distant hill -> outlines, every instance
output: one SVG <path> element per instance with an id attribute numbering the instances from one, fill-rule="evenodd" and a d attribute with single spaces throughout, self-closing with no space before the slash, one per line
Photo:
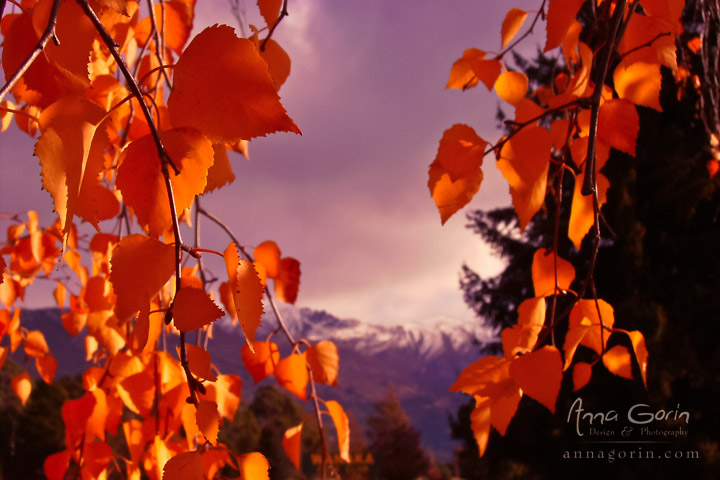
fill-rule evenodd
<path id="1" fill-rule="evenodd" d="M 361 426 L 365 427 L 367 417 L 373 413 L 373 404 L 381 399 L 386 388 L 392 385 L 411 421 L 420 430 L 422 442 L 441 460 L 450 460 L 456 443 L 451 440 L 448 414 L 455 414 L 459 405 L 467 400 L 467 396 L 447 391 L 462 369 L 477 358 L 480 348 L 479 339 L 489 340 L 483 331 L 449 323 L 437 324 L 430 327 L 369 325 L 356 320 L 342 320 L 326 312 L 285 306 L 282 310 L 283 317 L 293 335 L 306 339 L 312 343 L 322 340 L 331 340 L 338 346 L 340 359 L 339 387 L 317 386 L 321 398 L 338 400 L 346 409 L 352 410 Z M 52 353 L 58 358 L 58 375 L 75 375 L 87 369 L 82 334 L 73 339 L 61 326 L 59 309 L 23 310 L 23 324 L 25 328 L 43 330 Z M 242 365 L 240 353 L 244 340 L 241 332 L 223 320 L 216 324 L 214 339 L 208 344 L 214 363 L 222 373 L 238 373 L 243 380 L 243 397 L 248 401 L 253 397 L 255 386 Z M 256 338 L 264 339 L 276 326 L 274 318 L 264 317 Z M 287 345 L 279 334 L 275 338 L 282 351 Z M 21 348 L 15 355 L 16 361 L 23 363 Z M 274 378 L 263 380 L 260 385 L 274 383 Z M 27 367 L 31 372 L 34 368 L 34 362 L 28 362 Z"/>

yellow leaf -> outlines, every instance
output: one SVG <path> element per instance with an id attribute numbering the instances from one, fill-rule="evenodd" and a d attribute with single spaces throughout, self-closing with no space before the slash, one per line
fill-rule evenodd
<path id="1" fill-rule="evenodd" d="M 123 196 L 124 201 L 135 213 L 139 224 L 147 227 L 151 236 L 156 237 L 163 234 L 172 228 L 172 218 L 169 205 L 166 185 L 154 138 L 150 134 L 133 141 L 122 153 L 115 183 Z M 161 132 L 159 134 L 167 152 L 174 164 L 180 171 L 179 176 L 169 167 L 169 174 L 173 192 L 177 214 L 190 207 L 195 197 L 203 192 L 206 185 L 207 173 L 214 160 L 214 153 L 211 142 L 195 129 L 185 128 L 179 128 Z"/>
<path id="2" fill-rule="evenodd" d="M 181 288 L 176 295 L 172 307 L 173 322 L 176 328 L 182 332 L 188 332 L 202 327 L 209 324 L 222 317 L 224 313 L 210 298 L 202 289 L 194 288 Z"/>
<path id="3" fill-rule="evenodd" d="M 224 257 L 229 279 L 229 285 L 232 295 L 236 314 L 247 343 L 252 352 L 255 336 L 255 332 L 260 325 L 263 308 L 262 304 L 263 288 L 260 280 L 252 262 L 239 259 L 235 243 L 231 242 L 224 252 Z"/>
<path id="4" fill-rule="evenodd" d="M 275 241 L 267 240 L 258 245 L 254 250 L 253 255 L 255 261 L 261 263 L 264 267 L 268 278 L 276 278 L 278 275 L 280 267 L 281 252 Z"/>
<path id="5" fill-rule="evenodd" d="M 205 29 L 193 39 L 175 65 L 173 89 L 168 99 L 168 106 L 171 121 L 174 127 L 191 126 L 201 131 L 214 143 L 246 140 L 278 131 L 301 132 L 286 112 L 280 101 L 264 60 L 260 56 L 250 40 L 238 38 L 231 27 L 214 25 Z"/>
<path id="6" fill-rule="evenodd" d="M 513 105 L 519 103 L 526 95 L 528 87 L 528 79 L 526 75 L 520 72 L 507 71 L 501 74 L 497 79 L 495 83 L 495 90 L 500 98 Z"/>
<path id="7" fill-rule="evenodd" d="M 532 276 L 533 284 L 536 296 L 549 296 L 555 293 L 556 280 L 555 263 L 557 260 L 557 281 L 559 290 L 569 290 L 571 284 L 575 277 L 575 270 L 572 264 L 568 261 L 557 256 L 548 249 L 538 249 L 533 256 L 532 271 Z"/>
<path id="8" fill-rule="evenodd" d="M 149 311 L 150 301 L 169 279 L 175 269 L 174 254 L 174 245 L 168 245 L 144 235 L 133 234 L 123 238 L 115 248 L 111 262 L 110 280 L 117 298 L 115 313 L 122 324 L 142 309 Z"/>
<path id="9" fill-rule="evenodd" d="M 308 348 L 306 352 L 307 361 L 312 370 L 313 378 L 316 382 L 329 385 L 336 386 L 339 367 L 339 359 L 337 346 L 332 341 L 322 341 L 317 344 Z"/>
<path id="10" fill-rule="evenodd" d="M 298 471 L 301 471 L 301 436 L 303 424 L 302 421 L 300 424 L 285 431 L 282 441 L 283 448 L 286 454 Z"/>
<path id="11" fill-rule="evenodd" d="M 337 402 L 332 400 L 325 402 L 325 404 L 332 419 L 336 429 L 338 441 L 340 457 L 346 462 L 350 462 L 350 458 L 349 443 L 350 439 L 349 420 L 342 406 Z"/>
<path id="12" fill-rule="evenodd" d="M 261 453 L 255 452 L 236 456 L 242 480 L 269 480 L 268 471 L 270 467 L 268 461 Z"/>
<path id="13" fill-rule="evenodd" d="M 198 405 L 196 415 L 197 426 L 206 438 L 211 444 L 216 445 L 219 429 L 219 422 L 218 405 L 213 401 L 201 400 Z"/>
<path id="14" fill-rule="evenodd" d="M 629 100 L 637 105 L 641 105 L 652 108 L 658 111 L 662 112 L 662 108 L 660 104 L 660 94 L 662 79 L 659 64 L 652 64 L 641 62 L 630 63 L 622 62 L 615 68 L 613 77 L 615 89 L 620 98 Z"/>
<path id="15" fill-rule="evenodd" d="M 592 373 L 592 367 L 590 364 L 583 362 L 579 362 L 573 366 L 573 391 L 577 391 L 584 387 L 590 381 Z"/>
<path id="16" fill-rule="evenodd" d="M 513 204 L 518 215 L 521 229 L 523 230 L 544 203 L 552 142 L 552 138 L 549 131 L 539 126 L 530 126 L 519 131 L 503 146 L 497 165 L 504 177 L 509 182 Z"/>
<path id="17" fill-rule="evenodd" d="M 302 354 L 292 354 L 280 361 L 275 367 L 274 373 L 279 385 L 283 387 L 300 398 L 303 401 L 307 400 L 307 385 L 309 378 L 306 365 L 306 358 L 304 353 Z"/>
<path id="18" fill-rule="evenodd" d="M 518 8 L 513 8 L 508 11 L 502 24 L 501 33 L 502 42 L 501 44 L 501 48 L 505 48 L 519 31 L 527 16 L 527 12 Z"/>
<path id="19" fill-rule="evenodd" d="M 538 350 L 513 359 L 510 365 L 510 375 L 524 393 L 541 403 L 555 414 L 555 406 L 562 381 L 563 371 L 563 366 L 560 352 L 554 346 L 545 346 Z"/>
<path id="20" fill-rule="evenodd" d="M 203 480 L 204 476 L 202 457 L 198 451 L 191 451 L 178 454 L 169 459 L 164 465 L 163 469 L 162 480 Z"/>
<path id="21" fill-rule="evenodd" d="M 28 373 L 24 372 L 12 378 L 11 383 L 11 387 L 16 396 L 20 399 L 22 405 L 25 406 L 26 403 L 31 393 L 32 389 L 32 382 Z"/>
<path id="22" fill-rule="evenodd" d="M 602 358 L 605 366 L 610 372 L 618 376 L 628 379 L 632 379 L 632 359 L 626 347 L 621 345 L 617 345 L 605 352 Z"/>
<path id="23" fill-rule="evenodd" d="M 537 341 L 538 336 L 545 322 L 546 310 L 545 297 L 539 297 L 526 299 L 518 306 L 518 324 L 504 329 L 501 335 L 504 354 L 505 358 L 511 359 L 518 353 L 527 353 L 533 349 Z"/>

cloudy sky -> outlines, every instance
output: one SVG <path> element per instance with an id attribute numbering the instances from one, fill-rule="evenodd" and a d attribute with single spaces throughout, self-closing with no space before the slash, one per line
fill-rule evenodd
<path id="1" fill-rule="evenodd" d="M 253 245 L 269 238 L 276 241 L 284 254 L 301 261 L 302 275 L 298 305 L 327 310 L 337 316 L 387 324 L 449 320 L 463 322 L 473 320 L 457 285 L 463 262 L 485 275 L 497 273 L 501 265 L 465 226 L 464 212 L 471 208 L 487 208 L 509 204 L 507 188 L 490 157 L 486 158 L 484 184 L 472 203 L 443 226 L 427 187 L 427 170 L 434 157 L 443 131 L 456 123 L 467 123 L 489 141 L 497 140 L 494 117 L 499 100 L 482 86 L 467 92 L 443 89 L 451 66 L 466 48 L 499 49 L 501 20 L 509 7 L 537 8 L 539 1 L 519 0 L 513 3 L 463 0 L 449 2 L 378 0 L 289 0 L 289 14 L 274 36 L 292 58 L 292 73 L 279 93 L 288 112 L 302 130 L 304 135 L 278 134 L 251 141 L 249 162 L 236 155 L 233 159 L 237 182 L 204 199 L 204 206 L 225 220 L 244 244 Z M 0 139 L 0 212 L 36 209 L 47 222 L 53 217 L 50 195 L 40 191 L 39 167 L 32 153 L 32 142 L 18 133 L 5 132 Z M 226 1 L 199 2 L 196 30 L 216 22 L 237 26 Z M 206 247 L 222 250 L 228 243 L 209 223 L 204 227 Z M 249 20 L 259 24 L 254 2 L 244 0 Z M 44 303 L 41 298 L 31 297 L 35 304 Z M 535 39 L 526 48 L 534 50 Z"/>

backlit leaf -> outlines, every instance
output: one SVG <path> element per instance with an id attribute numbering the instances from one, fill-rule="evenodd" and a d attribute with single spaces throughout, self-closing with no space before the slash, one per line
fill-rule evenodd
<path id="1" fill-rule="evenodd" d="M 275 366 L 280 360 L 280 354 L 277 345 L 273 342 L 265 341 L 267 342 L 254 342 L 254 354 L 246 343 L 241 349 L 241 358 L 246 368 L 251 375 L 255 384 L 273 373 Z"/>
<path id="2" fill-rule="evenodd" d="M 336 386 L 339 367 L 339 359 L 337 346 L 333 342 L 325 340 L 318 343 L 310 347 L 306 351 L 307 361 L 312 370 L 313 379 L 319 383 Z"/>
<path id="3" fill-rule="evenodd" d="M 189 344 L 186 344 L 186 348 L 189 366 L 191 371 L 199 380 L 203 381 L 207 380 L 212 382 L 217 380 L 217 376 L 212 371 L 212 367 L 210 354 L 205 349 L 201 347 Z"/>
<path id="4" fill-rule="evenodd" d="M 510 377 L 509 370 L 509 366 L 510 362 L 504 358 L 493 356 L 485 356 L 471 364 L 462 371 L 457 379 L 450 388 L 449 391 L 457 391 L 472 395 L 479 395 L 485 397 L 500 397 L 512 393 L 513 387 L 517 388 Z"/>
<path id="5" fill-rule="evenodd" d="M 44 473 L 48 480 L 63 480 L 70 461 L 70 451 L 66 450 L 63 450 L 47 457 L 44 462 Z"/>
<path id="6" fill-rule="evenodd" d="M 485 60 L 486 52 L 475 48 L 465 49 L 462 57 L 455 62 L 452 67 L 447 84 L 445 88 L 449 88 L 466 89 L 474 87 L 481 81 L 485 84 L 488 90 L 492 90 L 494 84 L 501 71 L 501 63 L 496 59 Z"/>
<path id="7" fill-rule="evenodd" d="M 20 399 L 22 405 L 25 406 L 26 403 L 31 393 L 32 389 L 32 382 L 28 373 L 24 372 L 19 374 L 12 378 L 11 383 L 11 387 L 16 396 Z"/>
<path id="8" fill-rule="evenodd" d="M 238 375 L 229 375 L 220 375 L 216 382 L 206 385 L 207 391 L 206 399 L 215 401 L 218 406 L 218 411 L 221 416 L 231 422 L 234 417 L 240 402 L 242 387 L 242 381 Z"/>
<path id="9" fill-rule="evenodd" d="M 508 71 L 501 74 L 497 79 L 495 85 L 495 89 L 499 97 L 509 103 L 514 105 L 524 98 L 527 92 L 528 86 L 528 79 L 526 75 L 520 72 Z"/>
<path id="10" fill-rule="evenodd" d="M 50 384 L 52 383 L 58 366 L 57 361 L 54 356 L 48 355 L 40 357 L 36 357 L 36 367 L 41 377 L 45 383 Z"/>
<path id="11" fill-rule="evenodd" d="M 210 298 L 202 289 L 194 288 L 181 288 L 176 295 L 172 306 L 173 322 L 176 328 L 182 332 L 188 332 L 202 327 L 209 324 L 222 317 L 224 313 Z"/>
<path id="12" fill-rule="evenodd" d="M 620 98 L 629 100 L 637 105 L 641 105 L 649 107 L 661 112 L 662 108 L 660 104 L 660 93 L 662 81 L 659 64 L 652 64 L 641 62 L 630 63 L 622 62 L 615 68 L 613 77 L 615 89 Z"/>
<path id="13" fill-rule="evenodd" d="M 486 450 L 489 438 L 491 413 L 490 408 L 485 406 L 486 407 L 476 407 L 470 414 L 471 426 L 476 443 L 478 447 L 480 457 L 482 457 Z"/>
<path id="14" fill-rule="evenodd" d="M 523 23 L 527 17 L 527 12 L 518 8 L 513 8 L 508 11 L 502 24 L 501 33 L 502 41 L 501 48 L 505 48 L 519 31 Z"/>
<path id="15" fill-rule="evenodd" d="M 269 39 L 265 45 L 265 49 L 259 52 L 260 56 L 267 62 L 268 67 L 268 71 L 272 79 L 274 86 L 278 91 L 290 74 L 291 60 L 289 56 L 283 48 L 273 39 Z"/>
<path id="16" fill-rule="evenodd" d="M 645 385 L 647 388 L 647 379 L 648 353 L 643 334 L 639 331 L 632 331 L 627 333 L 631 340 L 641 373 Z"/>
<path id="17" fill-rule="evenodd" d="M 207 176 L 207 182 L 205 188 L 202 193 L 205 194 L 213 191 L 233 182 L 235 180 L 235 176 L 231 167 L 227 150 L 224 144 L 213 144 L 214 160 L 212 166 L 208 169 Z"/>
<path id="18" fill-rule="evenodd" d="M 628 379 L 632 379 L 632 358 L 626 347 L 620 345 L 616 345 L 604 353 L 602 359 L 605 366 L 610 372 L 618 376 Z"/>
<path id="19" fill-rule="evenodd" d="M 340 456 L 345 462 L 350 462 L 350 454 L 349 445 L 350 439 L 349 420 L 342 406 L 337 402 L 332 400 L 325 402 L 325 404 L 336 428 Z"/>
<path id="20" fill-rule="evenodd" d="M 301 271 L 300 270 L 300 262 L 292 257 L 286 257 L 281 259 L 279 272 L 274 281 L 276 298 L 281 301 L 292 304 L 296 302 L 299 289 Z"/>
<path id="21" fill-rule="evenodd" d="M 255 262 L 261 263 L 264 267 L 268 278 L 277 278 L 280 268 L 281 251 L 275 242 L 268 240 L 258 245 L 254 250 L 253 255 Z"/>
<path id="22" fill-rule="evenodd" d="M 297 396 L 303 401 L 307 400 L 307 384 L 309 380 L 306 364 L 306 358 L 304 353 L 302 354 L 292 354 L 281 360 L 275 367 L 274 374 L 278 382 L 278 384 Z"/>
<path id="23" fill-rule="evenodd" d="M 172 228 L 172 219 L 168 199 L 168 195 L 154 138 L 149 134 L 134 141 L 123 151 L 118 169 L 116 183 L 122 194 L 125 202 L 135 213 L 140 224 L 147 227 L 151 236 L 157 237 Z M 196 195 L 201 194 L 205 189 L 208 170 L 213 163 L 214 155 L 212 144 L 199 131 L 189 128 L 179 128 L 160 132 L 160 137 L 173 163 L 181 172 L 177 176 L 170 167 L 169 175 L 173 190 L 176 212 L 180 213 L 191 205 Z"/>
<path id="24" fill-rule="evenodd" d="M 544 203 L 552 142 L 550 132 L 541 126 L 530 126 L 519 131 L 503 146 L 497 165 L 510 186 L 510 191 L 515 209 L 518 215 L 521 229 L 523 230 Z"/>
<path id="25" fill-rule="evenodd" d="M 91 418 L 96 402 L 96 397 L 87 391 L 81 398 L 66 401 L 61 408 L 61 414 L 65 427 L 65 440 L 67 448 L 77 448 L 84 437 L 88 420 Z"/>
<path id="26" fill-rule="evenodd" d="M 564 366 L 564 370 L 567 370 L 570 366 L 577 348 L 580 344 L 591 325 L 589 318 L 582 318 L 579 323 L 576 320 L 575 324 L 571 324 L 565 337 L 563 348 L 565 357 Z"/>
<path id="27" fill-rule="evenodd" d="M 548 249 L 538 249 L 533 256 L 532 271 L 532 276 L 533 284 L 536 296 L 546 296 L 555 294 L 556 278 L 556 271 L 555 264 L 557 261 L 557 285 L 560 290 L 569 290 L 571 284 L 575 277 L 575 270 L 572 264 L 568 261 L 556 255 Z"/>
<path id="28" fill-rule="evenodd" d="M 257 2 L 260 12 L 266 23 L 267 27 L 272 27 L 278 19 L 280 14 L 282 4 L 282 0 L 259 0 Z"/>
<path id="29" fill-rule="evenodd" d="M 197 424 L 198 427 L 205 437 L 211 444 L 216 445 L 219 429 L 219 417 L 217 404 L 213 401 L 201 400 L 198 405 L 196 414 Z"/>
<path id="30" fill-rule="evenodd" d="M 618 48 L 618 53 L 623 55 L 623 61 L 628 63 L 643 62 L 651 64 L 658 63 L 676 71 L 677 67 L 675 36 L 676 24 L 671 25 L 659 17 L 638 14 L 634 14 L 630 18 Z"/>
<path id="31" fill-rule="evenodd" d="M 126 321 L 141 309 L 149 310 L 150 301 L 168 280 L 175 270 L 174 255 L 174 245 L 169 245 L 141 234 L 133 234 L 125 237 L 120 241 L 114 252 L 111 262 L 110 280 L 117 298 L 115 312 L 120 322 Z"/>
<path id="32" fill-rule="evenodd" d="M 38 330 L 28 331 L 23 344 L 26 355 L 36 358 L 41 357 L 49 353 L 49 349 L 44 336 L 42 332 Z"/>
<path id="33" fill-rule="evenodd" d="M 269 480 L 268 471 L 270 467 L 268 461 L 261 453 L 255 452 L 236 456 L 242 479 L 251 480 Z"/>
<path id="34" fill-rule="evenodd" d="M 174 127 L 190 126 L 198 129 L 214 142 L 231 142 L 265 135 L 279 131 L 300 132 L 281 104 L 272 80 L 268 72 L 266 62 L 261 58 L 250 40 L 238 38 L 231 27 L 215 25 L 204 30 L 193 39 L 175 65 L 173 88 L 168 100 L 168 105 L 171 121 Z"/>
<path id="35" fill-rule="evenodd" d="M 518 353 L 527 353 L 533 349 L 537 341 L 538 336 L 545 322 L 546 310 L 545 297 L 539 297 L 526 299 L 518 306 L 518 324 L 504 329 L 501 335 L 504 355 L 506 359 L 511 359 Z"/>
<path id="36" fill-rule="evenodd" d="M 232 294 L 236 315 L 249 347 L 252 351 L 255 337 L 255 332 L 260 325 L 263 308 L 262 304 L 263 288 L 252 262 L 239 259 L 235 243 L 230 243 L 223 254 L 229 279 L 229 286 Z"/>
<path id="37" fill-rule="evenodd" d="M 551 0 L 548 7 L 547 16 L 547 34 L 546 43 L 543 51 L 546 52 L 559 46 L 562 42 L 571 26 L 575 20 L 579 10 L 585 0 Z"/>
<path id="38" fill-rule="evenodd" d="M 573 366 L 573 391 L 577 391 L 584 387 L 590 381 L 592 373 L 592 367 L 590 364 L 583 362 L 579 362 Z"/>
<path id="39" fill-rule="evenodd" d="M 163 469 L 162 480 L 203 480 L 204 476 L 202 459 L 199 451 L 191 451 L 178 454 L 169 459 L 164 465 Z"/>
<path id="40" fill-rule="evenodd" d="M 299 425 L 287 429 L 283 435 L 282 444 L 285 453 L 298 471 L 301 471 L 301 437 L 303 424 L 302 421 Z"/>
<path id="41" fill-rule="evenodd" d="M 555 414 L 555 407 L 562 380 L 563 366 L 559 350 L 552 346 L 545 346 L 538 350 L 516 358 L 510 364 L 510 374 L 522 391 L 548 408 L 551 412 Z"/>
<path id="42" fill-rule="evenodd" d="M 612 327 L 614 323 L 614 312 L 612 306 L 603 300 L 598 298 L 596 307 L 595 300 L 579 300 L 570 312 L 569 325 L 570 329 L 586 324 L 585 319 L 590 323 L 587 331 L 582 338 L 580 344 L 592 349 L 600 355 L 603 351 L 607 343 L 610 333 L 607 329 Z"/>
<path id="43" fill-rule="evenodd" d="M 195 1 L 173 0 L 154 5 L 154 11 L 158 28 L 162 30 L 161 33 L 165 46 L 180 54 L 190 35 L 193 26 Z M 141 46 L 147 42 L 152 30 L 151 18 L 148 16 L 137 24 L 135 27 L 136 38 Z"/>
<path id="44" fill-rule="evenodd" d="M 504 436 L 510 423 L 516 412 L 520 401 L 522 397 L 522 391 L 516 387 L 510 395 L 501 397 L 494 402 L 490 408 L 491 412 L 490 423 L 500 434 Z"/>

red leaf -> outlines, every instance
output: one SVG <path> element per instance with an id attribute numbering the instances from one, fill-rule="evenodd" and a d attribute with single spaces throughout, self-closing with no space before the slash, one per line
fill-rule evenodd
<path id="1" fill-rule="evenodd" d="M 555 347 L 545 346 L 539 350 L 516 358 L 510 363 L 510 375 L 524 393 L 546 406 L 551 412 L 555 414 L 555 407 L 563 376 L 563 366 L 560 353 Z"/>

